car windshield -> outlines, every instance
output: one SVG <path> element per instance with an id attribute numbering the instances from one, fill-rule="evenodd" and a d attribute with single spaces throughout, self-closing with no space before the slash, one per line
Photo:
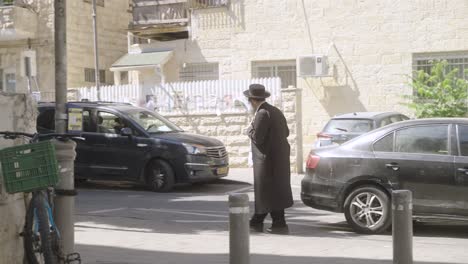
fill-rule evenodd
<path id="1" fill-rule="evenodd" d="M 324 133 L 336 134 L 341 133 L 363 133 L 371 131 L 373 127 L 373 122 L 372 120 L 364 119 L 332 119 L 326 126 L 324 129 Z"/>
<path id="2" fill-rule="evenodd" d="M 127 115 L 133 120 L 135 121 L 149 133 L 165 133 L 178 132 L 182 132 L 183 130 L 163 117 L 155 113 L 149 111 L 143 110 L 138 110 L 134 111 L 127 111 Z"/>

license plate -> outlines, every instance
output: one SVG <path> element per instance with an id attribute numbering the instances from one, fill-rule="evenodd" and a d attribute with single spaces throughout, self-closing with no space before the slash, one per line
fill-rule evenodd
<path id="1" fill-rule="evenodd" d="M 217 168 L 216 172 L 218 175 L 227 174 L 228 172 L 228 167 L 220 167 L 222 168 Z"/>

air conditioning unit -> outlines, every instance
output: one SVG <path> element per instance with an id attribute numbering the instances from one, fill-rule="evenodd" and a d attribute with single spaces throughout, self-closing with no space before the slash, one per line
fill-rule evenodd
<path id="1" fill-rule="evenodd" d="M 297 65 L 298 73 L 300 77 L 313 77 L 328 76 L 328 60 L 327 56 L 319 54 L 312 54 L 314 55 L 302 56 L 298 57 L 297 61 Z"/>

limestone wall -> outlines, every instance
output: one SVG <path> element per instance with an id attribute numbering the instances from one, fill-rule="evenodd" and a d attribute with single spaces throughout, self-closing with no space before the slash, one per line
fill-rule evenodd
<path id="1" fill-rule="evenodd" d="M 23 244 L 23 239 L 18 235 L 22 232 L 25 218 L 25 202 L 23 194 L 18 194 L 10 195 L 5 192 L 2 176 L 0 172 L 0 263 L 17 264 L 22 264 L 24 255 Z M 0 115 L 0 131 L 8 130 L 12 131 L 35 132 L 36 107 L 30 98 L 23 94 L 10 94 L 8 95 L 0 93 L 0 104 L 1 108 Z M 21 141 L 15 142 L 0 139 L 0 149 L 6 147 L 22 143 Z"/>
<path id="2" fill-rule="evenodd" d="M 36 27 L 37 36 L 29 41 L 25 39 L 13 41 L 0 41 L 0 69 L 16 72 L 17 84 L 17 92 L 25 92 L 27 88 L 27 79 L 21 76 L 21 53 L 30 48 L 36 51 L 37 57 L 37 82 L 40 90 L 44 92 L 53 92 L 55 85 L 54 28 L 54 13 L 53 0 L 20 0 L 24 6 L 37 16 L 37 23 L 29 21 L 18 21 L 19 26 L 29 22 L 28 26 Z M 94 50 L 93 41 L 92 8 L 90 1 L 79 0 L 67 1 L 67 55 L 68 69 L 67 82 L 69 87 L 88 86 L 92 83 L 85 83 L 84 68 L 94 68 Z M 113 76 L 109 71 L 110 66 L 121 56 L 127 52 L 127 34 L 126 29 L 132 15 L 128 12 L 129 4 L 128 0 L 106 0 L 104 7 L 98 6 L 97 11 L 98 23 L 100 68 L 106 70 L 106 82 L 113 83 Z"/>
<path id="3" fill-rule="evenodd" d="M 411 90 L 408 86 L 408 76 L 412 71 L 413 53 L 458 51 L 468 55 L 468 2 L 464 0 L 399 0 L 393 1 L 299 0 L 240 0 L 231 2 L 229 8 L 199 9 L 192 12 L 191 39 L 177 41 L 152 43 L 157 47 L 174 49 L 175 60 L 166 71 L 174 73 L 179 71 L 183 63 L 210 62 L 219 62 L 220 79 L 244 79 L 252 76 L 252 61 L 293 60 L 300 56 L 316 53 L 329 54 L 331 67 L 330 73 L 333 77 L 321 78 L 297 79 L 299 88 L 303 88 L 303 132 L 306 144 L 312 143 L 316 134 L 324 125 L 330 117 L 340 113 L 358 111 L 386 111 L 395 110 L 411 114 L 401 103 L 403 94 L 410 94 Z M 332 42 L 336 43 L 336 48 L 329 48 Z"/>
<path id="4" fill-rule="evenodd" d="M 244 167 L 248 166 L 248 160 L 250 149 L 250 140 L 245 133 L 245 130 L 249 125 L 253 117 L 246 113 L 223 113 L 220 115 L 213 114 L 203 115 L 165 115 L 166 118 L 175 123 L 183 129 L 190 132 L 212 137 L 216 138 L 223 142 L 226 146 L 229 154 L 231 167 Z M 295 108 L 296 89 L 289 89 L 282 92 L 283 99 L 286 103 L 277 107 L 282 109 L 287 120 L 290 131 L 289 141 L 291 146 L 291 165 L 292 171 L 296 171 L 297 140 L 296 129 L 296 106 Z"/>

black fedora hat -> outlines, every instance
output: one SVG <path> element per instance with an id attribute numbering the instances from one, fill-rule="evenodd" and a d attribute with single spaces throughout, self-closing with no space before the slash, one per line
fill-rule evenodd
<path id="1" fill-rule="evenodd" d="M 265 90 L 265 86 L 264 86 L 260 84 L 251 84 L 248 90 L 244 91 L 244 95 L 249 98 L 260 99 L 264 99 L 270 97 L 271 94 L 267 91 Z"/>

